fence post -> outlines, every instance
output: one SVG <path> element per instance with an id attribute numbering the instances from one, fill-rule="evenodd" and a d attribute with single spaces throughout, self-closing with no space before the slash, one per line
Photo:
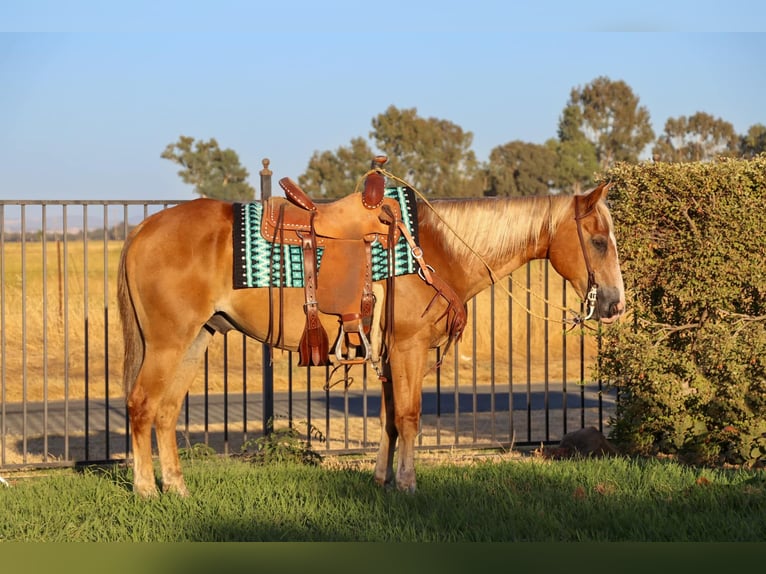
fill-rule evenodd
<path id="1" fill-rule="evenodd" d="M 262 374 L 263 396 L 263 431 L 264 435 L 268 435 L 273 431 L 274 400 L 273 365 L 271 359 L 271 346 L 263 342 L 262 347 Z M 267 157 L 262 160 L 263 167 L 260 171 L 261 201 L 265 200 L 271 197 L 271 180 L 272 172 L 269 168 L 270 161 Z"/>

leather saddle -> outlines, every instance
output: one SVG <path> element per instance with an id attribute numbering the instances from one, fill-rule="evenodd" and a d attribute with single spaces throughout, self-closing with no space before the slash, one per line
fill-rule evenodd
<path id="1" fill-rule="evenodd" d="M 379 171 L 388 158 L 378 155 L 372 162 L 372 169 L 365 179 L 363 191 L 354 193 L 330 203 L 316 203 L 289 177 L 278 181 L 287 198 L 270 198 L 264 202 L 261 233 L 266 240 L 276 244 L 300 245 L 303 253 L 306 324 L 300 344 L 300 366 L 329 364 L 329 343 L 327 334 L 319 321 L 319 313 L 339 315 L 340 327 L 335 347 L 335 358 L 342 364 L 362 363 L 371 357 L 369 337 L 375 300 L 372 287 L 371 245 L 377 241 L 386 249 L 395 245 L 400 233 L 395 221 L 401 219 L 399 202 L 385 196 L 385 176 Z M 362 348 L 363 356 L 357 357 L 356 348 Z M 321 262 L 317 250 L 321 247 Z"/>

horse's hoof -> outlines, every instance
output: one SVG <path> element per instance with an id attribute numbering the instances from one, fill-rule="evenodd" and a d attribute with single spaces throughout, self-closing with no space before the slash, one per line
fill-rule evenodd
<path id="1" fill-rule="evenodd" d="M 159 492 L 155 486 L 145 487 L 141 487 L 134 484 L 133 490 L 135 494 L 145 499 L 157 498 L 159 496 Z"/>
<path id="2" fill-rule="evenodd" d="M 180 497 L 184 498 L 190 496 L 187 488 L 184 483 L 179 485 L 175 484 L 171 485 L 163 486 L 163 493 L 167 493 L 174 494 Z"/>

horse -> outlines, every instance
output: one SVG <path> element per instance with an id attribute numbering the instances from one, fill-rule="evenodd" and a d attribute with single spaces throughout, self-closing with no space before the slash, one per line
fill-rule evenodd
<path id="1" fill-rule="evenodd" d="M 147 217 L 131 231 L 122 249 L 118 272 L 118 301 L 125 345 L 123 380 L 131 432 L 134 492 L 143 497 L 159 495 L 152 460 L 151 430 L 154 426 L 159 457 L 162 491 L 188 495 L 178 456 L 176 425 L 184 398 L 213 334 L 233 329 L 287 351 L 297 351 L 306 321 L 304 291 L 300 288 L 286 288 L 278 299 L 267 287 L 233 289 L 232 236 L 233 203 L 201 197 L 166 209 Z M 419 244 L 429 268 L 453 289 L 464 308 L 474 295 L 533 259 L 548 259 L 553 267 L 591 307 L 589 319 L 611 324 L 625 311 L 625 295 L 612 219 L 606 201 L 608 183 L 578 195 L 417 200 Z M 434 296 L 434 289 L 420 274 L 398 276 L 392 288 L 394 299 L 392 331 L 381 367 L 380 440 L 373 477 L 378 485 L 414 492 L 416 488 L 414 447 L 420 421 L 422 381 L 431 365 L 432 350 L 450 345 L 448 300 Z M 329 333 L 338 332 L 338 316 L 320 314 L 321 323 Z M 275 305 L 280 307 L 282 332 L 274 342 L 272 320 Z"/>

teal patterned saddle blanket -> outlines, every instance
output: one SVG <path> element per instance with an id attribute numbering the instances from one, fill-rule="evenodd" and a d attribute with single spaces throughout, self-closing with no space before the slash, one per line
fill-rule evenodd
<path id="1" fill-rule="evenodd" d="M 300 246 L 274 244 L 263 237 L 261 233 L 261 222 L 263 207 L 260 201 L 233 204 L 234 217 L 233 226 L 233 244 L 234 250 L 233 283 L 234 289 L 265 287 L 304 287 L 303 253 Z M 418 266 L 404 237 L 400 237 L 394 248 L 394 269 L 392 274 L 389 269 L 388 252 L 376 241 L 372 246 L 372 265 L 373 281 L 383 280 L 392 275 L 396 276 L 417 273 Z M 401 208 L 402 220 L 418 244 L 416 200 L 413 191 L 406 187 L 386 187 L 385 195 L 398 201 Z M 321 257 L 323 248 L 317 247 L 317 267 L 321 270 Z"/>

